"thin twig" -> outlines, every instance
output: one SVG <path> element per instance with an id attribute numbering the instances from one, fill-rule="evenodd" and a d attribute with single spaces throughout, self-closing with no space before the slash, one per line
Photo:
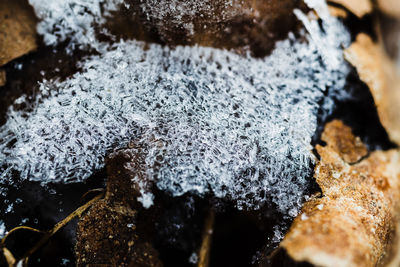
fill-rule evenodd
<path id="1" fill-rule="evenodd" d="M 19 226 L 17 227 L 16 227 L 11 230 L 1 239 L 0 244 L 3 246 L 5 246 L 6 239 L 13 233 L 19 230 L 23 230 L 22 229 L 31 231 L 34 232 L 43 233 L 45 232 L 31 227 L 25 226 Z"/>
<path id="2" fill-rule="evenodd" d="M 202 243 L 199 252 L 199 258 L 197 267 L 207 267 L 209 266 L 209 262 L 211 246 L 215 216 L 215 213 L 211 208 L 206 219 L 203 235 Z"/>
<path id="3" fill-rule="evenodd" d="M 51 238 L 54 234 L 68 223 L 73 219 L 78 216 L 81 216 L 82 213 L 97 201 L 103 197 L 103 193 L 101 193 L 88 202 L 77 209 L 69 215 L 63 220 L 56 224 L 50 231 L 46 232 L 42 238 L 38 241 L 35 246 L 28 251 L 23 255 L 22 259 L 27 262 L 30 256 L 33 254 Z"/>

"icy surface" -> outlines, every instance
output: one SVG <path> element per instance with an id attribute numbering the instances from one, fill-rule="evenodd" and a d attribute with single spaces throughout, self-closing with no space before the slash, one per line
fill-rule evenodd
<path id="1" fill-rule="evenodd" d="M 1 220 L 0 222 L 0 239 L 1 239 L 5 236 L 6 232 L 6 229 L 4 224 Z"/>
<path id="2" fill-rule="evenodd" d="M 218 49 L 199 47 L 177 47 L 173 49 L 152 44 L 146 50 L 143 43 L 135 41 L 122 42 L 109 46 L 101 44 L 100 54 L 86 59 L 81 64 L 83 71 L 62 82 L 42 81 L 40 94 L 29 112 L 9 110 L 7 123 L 0 128 L 0 165 L 4 167 L 0 179 L 10 179 L 12 170 L 20 172 L 21 178 L 48 182 L 82 181 L 104 165 L 104 157 L 114 149 L 125 146 L 131 139 L 148 144 L 149 150 L 146 160 L 149 178 L 154 180 L 159 188 L 177 196 L 190 192 L 201 194 L 211 193 L 218 197 L 228 197 L 234 200 L 238 207 L 257 208 L 271 199 L 282 212 L 295 216 L 298 212 L 311 172 L 312 157 L 310 141 L 316 130 L 317 115 L 321 106 L 327 113 L 332 107 L 332 99 L 342 96 L 345 79 L 349 70 L 341 55 L 341 46 L 349 44 L 349 36 L 341 23 L 330 17 L 325 18 L 323 24 L 324 32 L 317 23 L 297 10 L 298 17 L 304 22 L 309 33 L 304 36 L 307 42 L 298 41 L 292 34 L 287 40 L 280 42 L 270 56 L 258 59 Z M 61 34 L 80 41 L 86 29 L 75 26 L 75 21 Z M 36 5 L 36 12 L 55 9 L 53 16 L 72 19 L 69 15 L 59 14 L 60 0 L 41 9 Z M 51 39 L 51 22 L 41 33 Z M 149 197 L 140 200 L 150 205 L 153 200 Z M 95 0 L 82 2 L 100 3 Z"/>
<path id="3" fill-rule="evenodd" d="M 123 0 L 41 0 L 28 0 L 33 7 L 36 14 L 40 21 L 37 26 L 37 31 L 43 38 L 46 45 L 54 45 L 66 41 L 69 37 L 71 46 L 78 45 L 84 47 L 92 47 L 97 49 L 100 44 L 96 39 L 94 27 L 97 25 L 101 25 L 105 22 L 105 18 L 112 11 L 116 10 Z"/>

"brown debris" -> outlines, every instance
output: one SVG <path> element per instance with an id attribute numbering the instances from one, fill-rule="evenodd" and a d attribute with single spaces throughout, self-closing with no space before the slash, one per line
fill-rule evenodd
<path id="1" fill-rule="evenodd" d="M 337 7 L 330 5 L 328 5 L 329 11 L 331 16 L 342 18 L 347 18 L 348 14 L 345 9 Z"/>
<path id="2" fill-rule="evenodd" d="M 108 178 L 105 198 L 97 202 L 80 220 L 78 224 L 77 235 L 77 240 L 75 248 L 75 253 L 77 260 L 77 266 L 138 266 L 149 267 L 162 266 L 157 252 L 147 240 L 145 236 L 139 234 L 137 228 L 138 211 L 137 197 L 141 195 L 139 185 L 140 181 L 145 182 L 144 166 L 143 157 L 145 153 L 143 148 L 134 145 L 130 148 L 121 150 L 113 153 L 107 160 L 107 168 Z M 137 176 L 139 181 L 133 181 Z"/>
<path id="3" fill-rule="evenodd" d="M 360 18 L 372 12 L 373 8 L 372 6 L 372 2 L 369 0 L 331 0 L 330 2 L 336 3 L 341 5 Z"/>
<path id="4" fill-rule="evenodd" d="M 396 72 L 398 71 L 393 62 L 389 60 L 382 47 L 374 43 L 368 35 L 362 33 L 357 36 L 356 40 L 349 48 L 345 50 L 344 55 L 347 61 L 353 65 L 357 69 L 360 79 L 368 85 L 373 96 L 380 120 L 388 133 L 391 140 L 400 145 L 400 111 L 398 107 L 400 100 L 400 75 Z"/>
<path id="5" fill-rule="evenodd" d="M 315 169 L 315 178 L 321 188 L 323 197 L 312 199 L 305 204 L 300 215 L 296 218 L 281 245 L 287 252 L 290 257 L 297 261 L 305 261 L 318 266 L 375 266 L 383 260 L 386 251 L 390 250 L 389 244 L 397 222 L 397 211 L 400 194 L 399 189 L 400 167 L 400 153 L 396 150 L 372 152 L 369 157 L 353 165 L 349 164 L 340 157 L 344 155 L 341 149 L 342 144 L 348 144 L 352 147 L 358 147 L 356 137 L 349 135 L 349 129 L 340 122 L 334 121 L 327 125 L 324 134 L 325 140 L 328 145 L 324 147 L 317 145 L 317 150 L 321 158 Z M 363 150 L 356 150 L 355 155 L 358 151 L 357 159 L 364 154 Z M 341 131 L 346 133 L 331 133 L 327 131 Z"/>
<path id="6" fill-rule="evenodd" d="M 5 85 L 6 83 L 6 73 L 4 69 L 0 69 L 0 87 Z"/>
<path id="7" fill-rule="evenodd" d="M 328 147 L 336 151 L 339 155 L 345 162 L 350 164 L 355 163 L 367 155 L 368 153 L 367 147 L 363 144 L 360 138 L 353 135 L 351 128 L 343 124 L 343 122 L 338 120 L 334 120 L 326 125 L 325 130 L 322 135 L 321 139 L 326 142 Z"/>
<path id="8" fill-rule="evenodd" d="M 383 12 L 390 16 L 400 18 L 400 1 L 396 0 L 377 0 L 378 6 Z"/>
<path id="9" fill-rule="evenodd" d="M 27 1 L 19 0 L 2 0 L 0 3 L 0 66 L 1 66 L 12 60 L 30 52 L 37 48 L 36 39 L 36 24 L 37 20 L 30 5 L 29 5 Z"/>

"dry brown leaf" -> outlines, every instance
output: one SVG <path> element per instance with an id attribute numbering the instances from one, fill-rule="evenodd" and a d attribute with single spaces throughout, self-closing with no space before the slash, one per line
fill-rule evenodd
<path id="1" fill-rule="evenodd" d="M 36 41 L 36 24 L 37 20 L 32 9 L 26 1 L 18 0 L 1 0 L 0 3 L 0 66 L 1 66 L 14 59 L 35 50 L 37 46 Z"/>
<path id="2" fill-rule="evenodd" d="M 369 13 L 371 13 L 373 8 L 370 0 L 331 0 L 330 2 L 336 3 L 341 5 L 348 9 L 351 12 L 360 18 Z"/>
<path id="3" fill-rule="evenodd" d="M 385 265 L 387 267 L 396 267 L 400 266 L 400 222 L 398 222 L 396 226 L 396 228 L 395 237 L 393 242 L 392 249 L 392 250 L 388 252 L 390 253 L 387 261 Z"/>
<path id="4" fill-rule="evenodd" d="M 378 0 L 377 3 L 378 3 L 378 7 L 385 13 L 391 16 L 395 17 L 400 18 L 400 1 L 398 0 Z"/>
<path id="5" fill-rule="evenodd" d="M 328 145 L 324 147 L 317 145 L 317 150 L 321 158 L 315 169 L 315 177 L 322 190 L 323 196 L 309 201 L 305 204 L 300 215 L 296 218 L 291 228 L 285 237 L 281 245 L 294 260 L 308 262 L 318 266 L 376 266 L 382 259 L 388 249 L 392 233 L 397 221 L 397 210 L 400 194 L 399 189 L 400 167 L 400 152 L 396 150 L 372 152 L 367 159 L 362 160 L 358 163 L 351 165 L 342 159 L 341 144 L 345 143 L 354 142 L 351 146 L 357 146 L 356 141 L 349 128 L 337 121 L 327 124 L 323 137 Z M 361 157 L 364 153 L 360 153 L 357 157 Z M 343 140 L 338 142 L 337 137 Z M 344 133 L 338 135 L 337 131 Z"/>
<path id="6" fill-rule="evenodd" d="M 129 148 L 117 150 L 110 155 L 106 160 L 106 164 L 108 176 L 107 181 L 107 185 L 104 199 L 97 202 L 89 209 L 85 215 L 80 218 L 77 229 L 75 250 L 76 262 L 76 266 L 137 266 L 160 267 L 162 264 L 158 256 L 158 252 L 152 246 L 147 235 L 138 230 L 138 223 L 140 203 L 138 204 L 137 198 L 142 194 L 141 190 L 150 190 L 151 186 L 147 181 L 144 159 L 145 159 L 145 147 L 134 143 L 129 144 Z M 141 220 L 147 220 L 143 216 Z"/>
<path id="7" fill-rule="evenodd" d="M 6 73 L 4 69 L 0 69 L 0 87 L 5 85 L 6 81 Z"/>
<path id="8" fill-rule="evenodd" d="M 335 120 L 327 124 L 326 128 L 321 137 L 322 140 L 328 142 L 327 145 L 330 148 L 334 149 L 344 161 L 350 164 L 358 162 L 360 160 L 368 154 L 367 147 L 364 145 L 359 137 L 355 137 L 352 133 L 351 128 L 345 126 L 342 121 Z"/>
<path id="9" fill-rule="evenodd" d="M 398 107 L 400 102 L 400 77 L 397 72 L 397 69 L 384 52 L 382 47 L 374 43 L 368 35 L 362 33 L 357 36 L 356 40 L 344 53 L 346 60 L 356 68 L 361 80 L 367 84 L 373 96 L 380 120 L 388 133 L 391 140 L 400 145 L 400 111 Z"/>
<path id="10" fill-rule="evenodd" d="M 348 14 L 343 8 L 336 7 L 331 5 L 329 5 L 329 7 L 328 5 L 329 11 L 331 15 L 332 16 L 342 18 L 347 18 Z"/>

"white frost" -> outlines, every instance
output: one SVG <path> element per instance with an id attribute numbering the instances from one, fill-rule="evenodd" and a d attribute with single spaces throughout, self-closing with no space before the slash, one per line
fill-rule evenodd
<path id="1" fill-rule="evenodd" d="M 198 256 L 196 252 L 193 252 L 189 258 L 189 263 L 193 264 L 197 264 L 198 260 Z"/>
<path id="2" fill-rule="evenodd" d="M 150 208 L 154 203 L 153 201 L 154 199 L 154 195 L 152 193 L 146 192 L 141 192 L 141 196 L 136 199 L 141 203 L 142 203 L 142 206 L 146 209 Z"/>
<path id="3" fill-rule="evenodd" d="M 341 55 L 341 46 L 349 44 L 349 35 L 338 20 L 330 19 L 324 22 L 325 33 L 311 22 L 310 35 L 304 35 L 308 42 L 299 41 L 292 34 L 287 40 L 279 42 L 271 55 L 261 59 L 238 55 L 224 50 L 200 47 L 177 47 L 173 49 L 153 44 L 146 50 L 143 43 L 135 41 L 120 42 L 110 46 L 101 43 L 100 55 L 92 56 L 81 62 L 82 71 L 62 82 L 44 81 L 40 88 L 41 92 L 29 112 L 9 109 L 7 123 L 0 128 L 0 164 L 3 168 L 2 179 L 10 179 L 12 170 L 20 172 L 21 178 L 47 182 L 82 181 L 104 165 L 104 157 L 115 148 L 124 146 L 133 139 L 146 143 L 150 147 L 146 160 L 149 178 L 154 180 L 159 189 L 168 191 L 176 196 L 191 192 L 199 194 L 212 193 L 218 197 L 229 197 L 236 201 L 238 207 L 258 208 L 271 199 L 283 213 L 297 214 L 307 185 L 313 159 L 310 143 L 316 129 L 317 115 L 322 103 L 325 110 L 332 109 L 332 97 L 341 97 L 349 69 Z M 62 13 L 64 1 L 49 2 L 48 6 L 42 7 L 39 0 L 30 0 L 38 13 L 44 12 L 42 34 L 55 34 L 45 12 L 52 10 L 51 16 L 65 20 L 59 27 L 66 27 L 61 35 L 84 42 L 81 35 L 85 31 L 75 25 L 82 18 Z M 149 206 L 153 198 L 142 194 L 141 201 Z M 85 3 L 99 3 L 99 1 L 73 1 L 78 8 Z M 335 56 L 335 65 L 325 56 L 328 52 Z M 82 21 L 86 28 L 90 21 Z"/>
<path id="4" fill-rule="evenodd" d="M 6 228 L 5 227 L 4 222 L 0 221 L 0 239 L 1 239 L 5 236 L 6 232 Z"/>
<path id="5" fill-rule="evenodd" d="M 28 0 L 33 7 L 36 14 L 40 21 L 37 26 L 37 31 L 43 38 L 46 45 L 55 45 L 70 39 L 71 49 L 76 45 L 86 47 L 98 48 L 100 44 L 96 39 L 95 32 L 95 26 L 105 23 L 105 16 L 109 15 L 111 11 L 115 11 L 124 0 L 53 0 L 49 1 L 45 0 Z"/>

